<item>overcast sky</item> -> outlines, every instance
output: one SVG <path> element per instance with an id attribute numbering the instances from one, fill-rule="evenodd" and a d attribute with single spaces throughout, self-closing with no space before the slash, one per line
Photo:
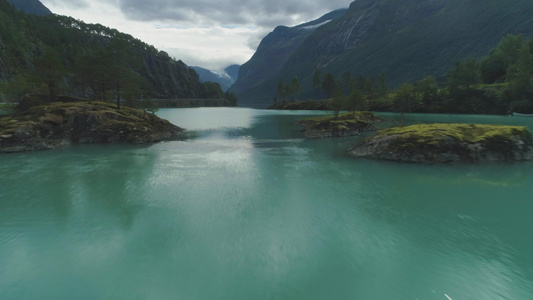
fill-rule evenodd
<path id="1" fill-rule="evenodd" d="M 278 25 L 293 26 L 318 18 L 327 13 L 336 9 L 348 7 L 352 0 L 213 0 L 41 0 L 53 13 L 70 16 L 88 23 L 98 23 L 132 35 L 157 48 L 168 52 L 170 56 L 183 61 L 190 66 L 198 66 L 215 71 L 219 71 L 232 64 L 243 64 L 252 56 L 262 38 Z"/>

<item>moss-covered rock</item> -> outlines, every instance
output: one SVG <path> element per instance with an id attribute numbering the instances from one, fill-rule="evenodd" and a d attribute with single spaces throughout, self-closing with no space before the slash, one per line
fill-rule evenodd
<path id="1" fill-rule="evenodd" d="M 58 102 L 45 105 L 33 107 L 23 112 L 1 117 L 0 122 L 0 152 L 16 152 L 57 148 L 65 145 L 74 144 L 113 143 L 128 143 L 139 144 L 150 143 L 178 138 L 184 130 L 156 116 L 142 111 L 126 107 L 117 110 L 115 105 L 101 102 L 89 102 L 67 103 Z"/>
<path id="2" fill-rule="evenodd" d="M 351 113 L 347 113 L 341 114 L 336 118 L 332 116 L 327 116 L 315 118 L 303 119 L 299 121 L 300 125 L 304 126 L 303 132 L 306 138 L 313 139 L 319 138 L 352 136 L 357 135 L 364 131 L 370 131 L 375 130 L 373 123 L 377 118 L 370 112 L 356 112 L 355 114 Z"/>
<path id="3" fill-rule="evenodd" d="M 364 140 L 355 145 L 350 151 L 352 156 L 378 159 L 418 163 L 439 163 L 472 162 L 515 161 L 530 160 L 533 156 L 533 143 L 531 134 L 526 127 L 514 126 L 467 124 L 422 124 L 404 127 L 398 127 L 382 130 L 375 136 Z"/>

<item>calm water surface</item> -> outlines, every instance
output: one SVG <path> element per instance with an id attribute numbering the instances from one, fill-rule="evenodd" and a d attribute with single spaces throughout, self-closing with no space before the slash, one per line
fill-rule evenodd
<path id="1" fill-rule="evenodd" d="M 192 131 L 188 139 L 149 146 L 75 146 L 59 150 L 0 156 L 0 299 L 413 299 L 460 300 L 493 299 L 533 299 L 533 166 L 532 162 L 473 166 L 423 166 L 351 159 L 344 153 L 356 138 L 304 141 L 295 120 L 314 112 L 287 112 L 221 108 L 160 110 L 159 115 Z M 504 123 L 533 127 L 533 120 L 515 117 L 427 115 L 406 115 L 408 123 L 451 122 Z M 396 114 L 382 114 L 388 119 L 381 126 L 398 122 Z"/>

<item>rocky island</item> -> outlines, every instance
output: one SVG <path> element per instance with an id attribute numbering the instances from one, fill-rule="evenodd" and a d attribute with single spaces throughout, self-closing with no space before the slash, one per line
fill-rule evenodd
<path id="1" fill-rule="evenodd" d="M 336 117 L 332 116 L 326 116 L 315 118 L 301 119 L 298 124 L 304 127 L 302 131 L 305 137 L 309 139 L 313 139 L 333 137 L 341 137 L 358 135 L 362 132 L 375 130 L 373 124 L 377 119 L 373 113 L 369 112 L 350 112 L 341 114 Z"/>
<path id="2" fill-rule="evenodd" d="M 114 104 L 99 102 L 75 102 L 71 103 L 58 102 L 32 107 L 22 112 L 0 117 L 0 153 L 17 152 L 58 148 L 70 144 L 124 143 L 140 144 L 151 143 L 178 138 L 184 130 L 152 114 L 139 110 L 123 106 L 119 111 Z"/>
<path id="3" fill-rule="evenodd" d="M 404 162 L 433 164 L 462 162 L 475 163 L 506 161 L 517 161 L 530 160 L 533 156 L 533 142 L 531 134 L 526 127 L 516 126 L 465 124 L 421 124 L 412 126 L 391 128 L 379 131 L 377 135 L 359 142 L 349 152 L 352 156 L 366 158 Z"/>

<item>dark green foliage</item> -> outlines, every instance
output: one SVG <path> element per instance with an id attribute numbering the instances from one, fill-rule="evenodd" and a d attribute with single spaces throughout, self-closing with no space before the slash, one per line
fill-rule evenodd
<path id="1" fill-rule="evenodd" d="M 224 98 L 230 102 L 230 106 L 234 106 L 234 107 L 238 105 L 238 98 L 233 92 L 227 91 L 224 94 Z"/>
<path id="2" fill-rule="evenodd" d="M 159 109 L 153 100 L 149 99 L 144 99 L 140 101 L 140 108 L 144 110 L 145 111 L 150 112 L 153 114 L 159 110 Z"/>
<path id="3" fill-rule="evenodd" d="M 334 89 L 332 93 L 332 98 L 331 107 L 334 112 L 335 119 L 336 118 L 338 118 L 339 113 L 345 105 L 345 98 L 343 93 L 342 86 L 340 83 L 336 83 Z"/>
<path id="4" fill-rule="evenodd" d="M 463 89 L 468 88 L 472 86 L 481 82 L 481 76 L 480 67 L 478 63 L 475 58 L 467 58 L 464 62 L 458 61 L 454 62 L 455 68 L 448 72 L 447 81 L 448 87 L 452 90 Z"/>
<path id="5" fill-rule="evenodd" d="M 172 98 L 201 98 L 205 90 L 196 73 L 182 62 L 170 58 L 168 54 L 131 36 L 99 24 L 88 24 L 70 17 L 54 15 L 42 16 L 28 15 L 19 11 L 4 0 L 0 0 L 0 81 L 5 82 L 3 91 L 4 97 L 12 97 L 17 94 L 15 86 L 22 87 L 28 84 L 19 81 L 24 79 L 32 85 L 25 92 L 43 92 L 42 87 L 35 84 L 48 85 L 48 93 L 55 93 L 55 86 L 44 78 L 43 67 L 38 60 L 51 49 L 57 54 L 64 71 L 57 87 L 64 83 L 67 94 L 108 101 L 116 101 L 119 106 L 123 99 L 128 103 L 132 101 L 123 97 L 150 97 L 167 99 Z M 42 78 L 39 80 L 33 75 L 41 73 Z M 58 65 L 54 57 L 54 63 Z"/>
<path id="6" fill-rule="evenodd" d="M 286 101 L 289 94 L 289 87 L 282 81 L 284 80 L 280 80 L 278 84 L 277 92 L 275 97 L 274 98 L 274 102 L 276 103 L 278 99 L 282 99 L 280 100 Z"/>
<path id="7" fill-rule="evenodd" d="M 294 99 L 298 99 L 299 95 L 301 91 L 301 87 L 299 79 L 297 76 L 293 76 L 291 80 L 290 86 L 290 90 L 291 94 Z"/>
<path id="8" fill-rule="evenodd" d="M 203 89 L 202 98 L 209 99 L 219 99 L 224 98 L 224 93 L 219 83 L 217 83 L 213 82 L 207 81 L 203 83 Z"/>
<path id="9" fill-rule="evenodd" d="M 439 85 L 435 77 L 429 76 L 422 79 L 415 84 L 415 88 L 416 92 L 420 98 L 421 104 L 427 107 L 433 107 L 439 100 Z"/>
<path id="10" fill-rule="evenodd" d="M 8 82 L 9 81 L 0 82 L 0 94 L 2 94 L 5 102 L 9 102 L 16 103 L 22 96 L 30 91 L 33 93 L 43 92 L 38 89 L 38 86 L 34 83 L 29 82 L 28 76 L 22 74 L 18 74 L 12 81 Z"/>
<path id="11" fill-rule="evenodd" d="M 329 97 L 333 97 L 335 91 L 338 85 L 334 76 L 332 73 L 327 73 L 324 78 L 324 79 L 321 84 L 322 89 L 324 90 Z"/>
<path id="12" fill-rule="evenodd" d="M 417 105 L 416 101 L 415 92 L 415 87 L 410 84 L 406 83 L 399 86 L 395 94 L 394 103 L 394 107 L 397 112 L 404 113 L 410 112 L 414 109 L 412 108 Z"/>
<path id="13" fill-rule="evenodd" d="M 322 74 L 320 69 L 316 69 L 314 73 L 312 83 L 312 87 L 315 89 L 319 89 L 321 86 L 322 78 Z"/>
<path id="14" fill-rule="evenodd" d="M 468 58 L 462 62 L 457 61 L 454 68 L 447 74 L 446 89 L 439 89 L 437 82 L 433 77 L 427 77 L 416 83 L 417 96 L 421 105 L 414 111 L 426 112 L 468 113 L 487 114 L 506 114 L 513 111 L 528 112 L 533 112 L 533 54 L 530 47 L 531 42 L 524 39 L 522 35 L 508 35 L 501 40 L 497 47 L 479 61 L 473 58 Z"/>
<path id="15" fill-rule="evenodd" d="M 356 88 L 354 88 L 350 93 L 348 97 L 346 97 L 346 108 L 351 111 L 353 115 L 355 115 L 355 111 L 359 110 L 360 111 L 364 111 L 368 109 L 368 103 L 366 97 L 361 91 Z"/>
<path id="16" fill-rule="evenodd" d="M 296 100 L 299 96 L 300 90 L 301 92 L 300 82 L 297 76 L 293 76 L 290 82 L 290 83 L 285 84 L 282 79 L 279 81 L 278 86 L 277 92 L 273 99 L 273 103 L 277 103 L 278 99 L 283 101 L 292 100 L 292 101 Z"/>
<path id="17" fill-rule="evenodd" d="M 468 58 L 462 61 L 456 61 L 453 68 L 448 72 L 447 80 L 440 84 L 434 76 L 428 76 L 412 84 L 407 83 L 401 84 L 394 92 L 389 90 L 386 75 L 382 72 L 378 77 L 374 75 L 367 77 L 360 75 L 357 80 L 350 79 L 346 75 L 344 80 L 352 83 L 351 91 L 341 109 L 346 109 L 351 111 L 369 109 L 375 111 L 446 113 L 477 114 L 508 114 L 512 112 L 533 113 L 533 52 L 531 48 L 532 40 L 526 40 L 519 36 L 510 35 L 503 38 L 499 45 L 486 56 L 479 61 L 474 58 Z M 342 90 L 338 88 L 340 83 L 335 82 L 332 74 L 328 73 L 322 84 L 323 88 L 328 77 L 334 84 L 337 95 L 327 101 L 330 106 L 321 106 L 317 104 L 290 104 L 290 107 L 307 107 L 337 110 L 339 103 L 335 100 L 341 98 Z M 288 107 L 285 103 L 282 107 Z"/>
<path id="18" fill-rule="evenodd" d="M 306 100 L 304 101 L 293 101 L 279 102 L 275 103 L 268 107 L 269 109 L 290 110 L 330 110 L 332 105 L 331 104 L 331 100 Z"/>
<path id="19" fill-rule="evenodd" d="M 480 68 L 482 79 L 484 83 L 492 83 L 501 82 L 505 81 L 507 70 L 508 63 L 506 63 L 505 55 L 500 51 L 494 50 L 481 61 Z"/>
<path id="20" fill-rule="evenodd" d="M 34 59 L 33 63 L 35 70 L 29 73 L 29 81 L 39 84 L 44 84 L 46 87 L 50 101 L 54 101 L 58 95 L 61 85 L 61 81 L 66 72 L 65 68 L 62 63 L 59 54 L 53 49 L 49 47 L 45 47 L 42 55 Z"/>
<path id="21" fill-rule="evenodd" d="M 523 34 L 525 38 L 533 35 L 533 20 L 530 15 L 533 10 L 533 0 L 515 0 L 511 1 L 493 0 L 480 1 L 476 0 L 360 0 L 352 2 L 348 11 L 341 16 L 318 28 L 308 36 L 295 48 L 286 48 L 288 42 L 293 42 L 286 36 L 270 37 L 263 40 L 253 58 L 247 63 L 248 71 L 235 83 L 235 88 L 243 103 L 253 106 L 261 106 L 261 96 L 264 106 L 276 90 L 276 85 L 280 78 L 289 78 L 296 75 L 300 78 L 302 89 L 301 98 L 321 99 L 329 96 L 317 92 L 313 73 L 319 68 L 322 74 L 331 73 L 342 82 L 342 74 L 349 72 L 355 79 L 361 75 L 371 79 L 370 74 L 385 71 L 391 87 L 395 88 L 406 82 L 413 83 L 430 75 L 443 82 L 454 61 L 462 61 L 468 57 L 480 58 L 490 52 L 506 34 Z M 493 70 L 492 74 L 482 72 L 484 82 L 496 80 L 507 71 L 497 59 L 498 55 L 489 63 L 481 64 L 481 68 Z M 282 61 L 277 54 L 283 50 L 283 57 L 290 56 L 290 59 Z M 267 74 L 259 71 L 274 65 Z M 267 47 L 271 51 L 267 53 L 261 50 Z"/>

